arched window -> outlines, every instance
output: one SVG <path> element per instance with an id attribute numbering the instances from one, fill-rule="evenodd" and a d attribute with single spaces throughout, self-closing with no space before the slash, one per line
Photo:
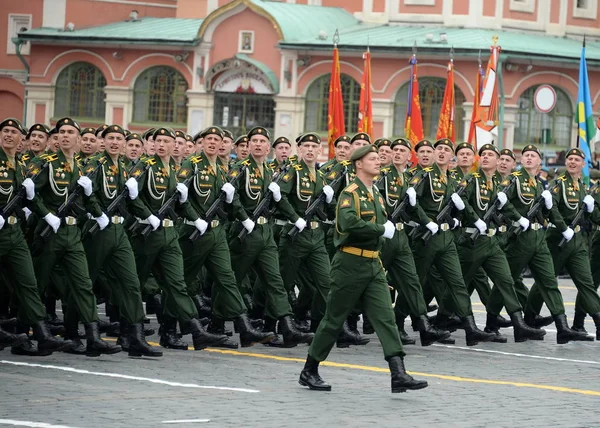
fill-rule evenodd
<path id="1" fill-rule="evenodd" d="M 93 65 L 85 62 L 76 62 L 63 69 L 57 78 L 55 90 L 55 97 L 54 116 L 59 118 L 64 116 L 75 117 L 81 119 L 95 119 L 103 122 L 105 118 L 105 99 L 104 88 L 107 83 L 105 78 L 100 70 Z"/>
<path id="2" fill-rule="evenodd" d="M 517 120 L 514 137 L 514 143 L 515 147 L 523 147 L 528 144 L 545 144 L 562 147 L 569 147 L 571 142 L 573 125 L 573 102 L 567 93 L 557 87 L 553 86 L 553 88 L 556 93 L 556 104 L 553 110 L 548 113 L 542 113 L 536 109 L 534 102 L 534 95 L 539 85 L 536 85 L 526 90 L 520 97 L 517 104 L 518 105 Z"/>
<path id="3" fill-rule="evenodd" d="M 424 135 L 426 139 L 435 139 L 437 131 L 445 88 L 446 83 L 446 79 L 433 77 L 424 77 L 419 79 L 419 96 L 423 123 Z M 404 128 L 408 103 L 408 94 L 409 84 L 407 81 L 396 94 L 394 112 L 394 137 L 405 136 L 405 132 Z M 457 141 L 463 141 L 464 137 L 464 110 L 463 105 L 465 98 L 461 90 L 455 84 L 455 119 L 454 123 L 456 131 L 455 133 Z"/>
<path id="4" fill-rule="evenodd" d="M 327 132 L 328 116 L 328 106 L 329 88 L 331 73 L 319 77 L 313 81 L 307 91 L 305 109 L 305 131 Z M 350 134 L 357 131 L 358 111 L 360 98 L 360 84 L 351 77 L 345 74 L 341 74 L 341 84 L 344 103 L 344 113 L 346 133 Z"/>
<path id="5" fill-rule="evenodd" d="M 187 98 L 186 93 L 188 85 L 184 77 L 176 70 L 167 66 L 155 66 L 144 71 L 136 80 L 134 87 L 134 104 L 133 121 L 139 123 L 152 123 L 156 122 L 167 123 L 171 126 L 184 126 L 187 122 Z"/>

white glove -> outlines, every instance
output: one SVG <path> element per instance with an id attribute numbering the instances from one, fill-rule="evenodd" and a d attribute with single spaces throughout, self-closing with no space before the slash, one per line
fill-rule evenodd
<path id="1" fill-rule="evenodd" d="M 196 228 L 200 233 L 200 235 L 202 235 L 206 232 L 208 225 L 208 223 L 204 220 L 200 218 L 199 218 L 193 222 Z"/>
<path id="2" fill-rule="evenodd" d="M 91 196 L 92 192 L 92 183 L 90 179 L 86 176 L 82 176 L 77 180 L 77 184 L 81 186 L 83 189 L 86 196 Z"/>
<path id="3" fill-rule="evenodd" d="M 60 218 L 55 215 L 51 213 L 48 213 L 44 218 L 44 219 L 51 227 L 54 231 L 56 234 L 61 224 Z"/>
<path id="4" fill-rule="evenodd" d="M 31 178 L 27 178 L 23 181 L 22 186 L 25 188 L 27 201 L 28 200 L 33 200 L 33 199 L 35 195 L 35 185 Z"/>
<path id="5" fill-rule="evenodd" d="M 568 243 L 574 236 L 574 230 L 569 227 L 567 227 L 567 229 L 561 233 Z"/>
<path id="6" fill-rule="evenodd" d="M 499 209 L 502 209 L 507 202 L 508 200 L 507 195 L 503 192 L 501 191 L 497 193 L 497 197 L 500 202 Z"/>
<path id="7" fill-rule="evenodd" d="M 547 209 L 551 209 L 553 205 L 552 199 L 552 195 L 551 194 L 548 190 L 544 190 L 541 195 L 544 199 L 544 202 Z"/>
<path id="8" fill-rule="evenodd" d="M 465 206 L 465 205 L 462 199 L 457 193 L 453 193 L 451 196 L 451 200 L 452 200 L 457 210 L 458 209 L 460 211 L 464 210 Z"/>
<path id="9" fill-rule="evenodd" d="M 152 226 L 153 230 L 153 231 L 157 230 L 160 225 L 161 222 L 160 221 L 156 216 L 152 214 L 145 220 Z"/>
<path id="10" fill-rule="evenodd" d="M 334 196 L 334 192 L 333 188 L 329 185 L 325 185 L 323 188 L 323 193 L 324 193 L 326 197 L 325 201 L 328 205 L 332 201 Z"/>
<path id="11" fill-rule="evenodd" d="M 255 223 L 249 218 L 241 222 L 245 229 L 247 230 L 248 234 L 252 233 L 253 229 L 254 231 Z"/>
<path id="12" fill-rule="evenodd" d="M 590 195 L 586 195 L 583 200 L 584 205 L 585 204 L 587 213 L 591 213 L 594 209 L 594 206 L 595 202 L 593 197 Z"/>
<path id="13" fill-rule="evenodd" d="M 298 233 L 302 232 L 305 228 L 307 224 L 307 223 L 301 216 L 294 224 L 297 229 L 298 227 Z"/>
<path id="14" fill-rule="evenodd" d="M 416 206 L 417 199 L 416 196 L 416 192 L 414 188 L 413 187 L 409 187 L 406 192 L 406 194 L 408 197 L 409 203 L 412 207 Z"/>
<path id="15" fill-rule="evenodd" d="M 95 218 L 95 219 L 99 226 L 100 230 L 104 230 L 108 225 L 109 224 L 109 220 L 106 214 L 104 213 L 100 216 Z"/>
<path id="16" fill-rule="evenodd" d="M 176 189 L 180 194 L 179 198 L 179 202 L 183 204 L 187 201 L 188 195 L 188 188 L 182 183 L 178 183 L 176 187 Z"/>
<path id="17" fill-rule="evenodd" d="M 3 218 L 0 214 L 0 230 L 2 229 L 5 223 L 5 221 L 4 216 Z"/>
<path id="18" fill-rule="evenodd" d="M 25 215 L 25 219 L 28 220 L 28 219 L 32 213 L 31 210 L 26 207 L 23 207 L 22 209 Z"/>
<path id="19" fill-rule="evenodd" d="M 281 193 L 280 188 L 278 184 L 274 182 L 271 182 L 268 187 L 268 188 L 273 194 L 273 199 L 276 201 L 274 202 L 279 202 L 281 199 Z"/>
<path id="20" fill-rule="evenodd" d="M 235 192 L 235 188 L 229 183 L 225 183 L 220 190 L 226 194 L 225 201 L 227 204 L 231 204 L 233 201 L 234 196 Z"/>
<path id="21" fill-rule="evenodd" d="M 439 231 L 439 227 L 437 223 L 433 222 L 428 222 L 425 227 L 434 235 Z"/>
<path id="22" fill-rule="evenodd" d="M 517 221 L 523 230 L 524 231 L 525 231 L 529 228 L 530 222 L 527 218 L 523 217 L 521 217 Z"/>
<path id="23" fill-rule="evenodd" d="M 453 219 L 453 224 L 451 228 L 453 230 L 454 230 L 460 226 L 461 226 L 461 222 L 458 219 L 454 218 Z"/>
<path id="24" fill-rule="evenodd" d="M 393 238 L 396 229 L 394 223 L 393 223 L 389 220 L 388 219 L 384 225 L 384 230 L 383 237 L 389 239 Z"/>
<path id="25" fill-rule="evenodd" d="M 138 184 L 135 178 L 131 177 L 126 181 L 125 186 L 126 186 L 128 190 L 128 194 L 131 200 L 135 200 L 138 196 L 139 195 Z"/>
<path id="26" fill-rule="evenodd" d="M 487 229 L 487 225 L 486 224 L 483 220 L 479 219 L 474 223 L 474 224 L 477 229 L 479 230 L 480 234 L 485 234 Z"/>

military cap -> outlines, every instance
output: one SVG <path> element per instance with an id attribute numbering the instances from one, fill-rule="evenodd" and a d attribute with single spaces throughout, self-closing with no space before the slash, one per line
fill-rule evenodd
<path id="1" fill-rule="evenodd" d="M 512 159 L 516 161 L 516 157 L 513 151 L 509 149 L 502 149 L 500 152 L 501 157 L 503 155 L 505 155 L 511 157 Z"/>
<path id="2" fill-rule="evenodd" d="M 80 134 L 82 136 L 87 133 L 91 134 L 95 136 L 96 134 L 96 128 L 90 127 L 86 127 L 81 129 Z"/>
<path id="3" fill-rule="evenodd" d="M 432 143 L 428 140 L 426 139 L 424 139 L 420 141 L 415 145 L 415 151 L 418 152 L 420 148 L 425 147 L 429 147 L 433 149 L 434 147 Z"/>
<path id="4" fill-rule="evenodd" d="M 228 138 L 232 140 L 234 140 L 234 136 L 233 136 L 232 132 L 226 129 L 223 129 L 223 138 Z"/>
<path id="5" fill-rule="evenodd" d="M 474 154 L 475 152 L 475 147 L 471 144 L 467 142 L 462 142 L 457 145 L 455 150 L 455 154 L 458 154 L 459 151 L 466 148 L 467 149 L 471 150 Z"/>
<path id="6" fill-rule="evenodd" d="M 149 128 L 149 129 L 145 131 L 142 135 L 143 139 L 146 140 L 150 137 L 153 137 L 155 130 L 155 128 Z"/>
<path id="7" fill-rule="evenodd" d="M 52 127 L 54 128 L 51 128 L 49 132 L 49 136 L 51 136 L 58 133 L 58 129 L 56 127 Z"/>
<path id="8" fill-rule="evenodd" d="M 260 135 L 264 136 L 269 140 L 271 139 L 269 131 L 265 128 L 260 126 L 256 126 L 249 131 L 247 135 L 248 139 L 252 139 L 250 138 L 255 135 Z"/>
<path id="9" fill-rule="evenodd" d="M 492 144 L 488 144 L 485 144 L 480 148 L 478 153 L 480 157 L 482 155 L 483 151 L 487 150 L 494 151 L 498 157 L 500 156 L 500 152 L 497 147 Z"/>
<path id="10" fill-rule="evenodd" d="M 71 126 L 75 127 L 79 132 L 81 130 L 80 126 L 76 121 L 71 118 L 67 117 L 61 119 L 56 122 L 55 129 L 58 131 L 61 127 L 66 126 Z"/>
<path id="11" fill-rule="evenodd" d="M 185 134 L 185 138 L 187 142 L 188 141 L 193 142 L 195 140 L 193 140 L 191 135 L 189 134 Z"/>
<path id="12" fill-rule="evenodd" d="M 18 120 L 14 118 L 8 118 L 6 119 L 0 123 L 0 130 L 8 126 L 14 127 L 22 133 L 23 131 L 23 127 L 19 120 Z"/>
<path id="13" fill-rule="evenodd" d="M 337 144 L 340 142 L 346 142 L 350 143 L 350 137 L 346 135 L 342 135 L 335 139 L 334 143 L 334 147 L 337 147 Z"/>
<path id="14" fill-rule="evenodd" d="M 381 146 L 387 146 L 391 148 L 392 141 L 390 139 L 384 138 L 379 138 L 373 143 L 378 150 Z"/>
<path id="15" fill-rule="evenodd" d="M 204 138 L 205 137 L 209 135 L 216 135 L 220 137 L 222 139 L 224 136 L 223 130 L 220 127 L 216 126 L 212 126 L 207 128 L 200 133 L 200 137 Z"/>
<path id="16" fill-rule="evenodd" d="M 41 123 L 37 123 L 32 126 L 28 131 L 27 138 L 30 138 L 32 132 L 35 131 L 41 132 L 47 134 L 49 137 L 50 133 L 50 128 L 46 125 Z"/>
<path id="17" fill-rule="evenodd" d="M 453 151 L 454 149 L 454 144 L 450 139 L 446 138 L 443 138 L 438 140 L 434 143 L 433 147 L 436 148 L 440 145 L 444 145 L 449 146 Z"/>
<path id="18" fill-rule="evenodd" d="M 185 138 L 185 133 L 183 131 L 177 130 L 175 132 L 175 136 L 178 137 L 186 139 Z"/>
<path id="19" fill-rule="evenodd" d="M 131 133 L 132 132 L 127 129 L 124 130 L 125 134 L 125 137 L 129 136 Z"/>
<path id="20" fill-rule="evenodd" d="M 310 132 L 302 135 L 295 139 L 298 146 L 302 146 L 302 143 L 309 142 L 313 142 L 319 144 L 321 143 L 321 139 L 320 136 L 315 133 Z"/>
<path id="21" fill-rule="evenodd" d="M 393 149 L 395 147 L 399 145 L 401 145 L 407 147 L 408 149 L 412 149 L 412 145 L 411 143 L 408 139 L 404 138 L 398 138 L 393 141 L 392 142 L 390 147 Z"/>
<path id="22" fill-rule="evenodd" d="M 272 148 L 274 148 L 279 144 L 285 143 L 291 146 L 289 139 L 283 136 L 281 136 L 279 137 L 273 141 L 272 146 Z M 298 140 L 299 139 L 296 139 L 296 143 Z"/>
<path id="23" fill-rule="evenodd" d="M 126 136 L 126 141 L 137 140 L 141 142 L 142 142 L 142 138 L 143 138 L 140 134 L 136 133 L 130 133 L 130 134 Z"/>
<path id="24" fill-rule="evenodd" d="M 569 157 L 570 156 L 575 155 L 585 159 L 586 157 L 584 153 L 581 149 L 577 148 L 573 148 L 566 152 L 566 154 L 565 159 Z"/>
<path id="25" fill-rule="evenodd" d="M 28 133 L 28 128 L 26 126 L 22 125 L 21 126 L 21 132 L 23 136 L 26 136 Z"/>
<path id="26" fill-rule="evenodd" d="M 368 154 L 372 152 L 377 153 L 377 149 L 374 145 L 370 144 L 361 147 L 355 150 L 352 154 L 350 159 L 352 162 L 356 162 L 356 161 L 361 159 Z"/>
<path id="27" fill-rule="evenodd" d="M 122 135 L 125 136 L 125 131 L 121 126 L 117 125 L 110 125 L 105 128 L 102 133 L 101 136 L 103 139 L 107 134 L 112 133 L 117 133 Z"/>
<path id="28" fill-rule="evenodd" d="M 369 135 L 366 133 L 357 133 L 351 138 L 350 142 L 351 144 L 358 140 L 364 140 L 371 144 L 371 140 Z"/>
<path id="29" fill-rule="evenodd" d="M 525 146 L 522 150 L 522 154 L 524 154 L 529 151 L 532 151 L 536 153 L 542 158 L 542 155 L 539 149 L 534 145 L 530 145 L 532 144 Z"/>
<path id="30" fill-rule="evenodd" d="M 153 134 L 153 138 L 155 141 L 158 136 L 167 136 L 176 139 L 175 132 L 173 129 L 165 127 L 159 127 L 161 128 L 156 128 Z"/>
<path id="31" fill-rule="evenodd" d="M 247 135 L 241 135 L 234 141 L 234 145 L 236 145 L 236 146 L 241 143 L 248 143 L 249 139 Z"/>
<path id="32" fill-rule="evenodd" d="M 101 136 L 105 129 L 109 127 L 108 126 L 107 124 L 103 124 L 97 128 L 95 133 L 96 137 Z"/>

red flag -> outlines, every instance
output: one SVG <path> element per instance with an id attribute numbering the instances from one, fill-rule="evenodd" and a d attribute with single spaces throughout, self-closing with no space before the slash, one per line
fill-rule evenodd
<path id="1" fill-rule="evenodd" d="M 491 48 L 491 54 L 489 59 L 483 84 L 483 88 L 480 101 L 477 110 L 477 115 L 475 121 L 475 135 L 476 149 L 480 148 L 483 144 L 492 143 L 498 134 L 498 94 L 496 69 L 501 48 L 496 45 L 497 39 L 494 39 L 494 44 Z"/>
<path id="2" fill-rule="evenodd" d="M 476 144 L 475 137 L 475 122 L 477 118 L 477 113 L 479 106 L 481 97 L 482 87 L 482 81 L 484 76 L 484 72 L 480 62 L 478 68 L 476 80 L 476 85 L 474 101 L 469 132 L 468 141 L 470 144 L 474 145 Z"/>
<path id="3" fill-rule="evenodd" d="M 420 103 L 419 96 L 419 90 L 417 74 L 417 61 L 416 56 L 414 53 L 410 61 L 411 67 L 411 80 L 409 85 L 408 98 L 408 105 L 405 123 L 405 130 L 406 138 L 410 140 L 414 147 L 419 141 L 424 140 L 424 136 Z M 416 166 L 417 160 L 414 150 L 411 159 L 412 164 Z"/>
<path id="4" fill-rule="evenodd" d="M 333 55 L 332 71 L 330 80 L 328 106 L 328 143 L 329 151 L 328 155 L 329 159 L 334 158 L 335 154 L 334 142 L 337 138 L 345 133 L 344 111 L 344 107 L 341 84 L 339 57 L 337 46 L 334 46 Z"/>
<path id="5" fill-rule="evenodd" d="M 441 108 L 440 117 L 436 136 L 436 140 L 447 138 L 454 142 L 455 142 L 455 128 L 454 124 L 455 116 L 455 97 L 453 72 L 453 60 L 449 60 L 447 72 L 447 81 Z"/>
<path id="6" fill-rule="evenodd" d="M 371 60 L 370 51 L 368 50 L 363 54 L 364 64 L 363 79 L 361 85 L 359 108 L 358 132 L 363 132 L 367 134 L 372 134 L 373 129 L 371 79 Z"/>

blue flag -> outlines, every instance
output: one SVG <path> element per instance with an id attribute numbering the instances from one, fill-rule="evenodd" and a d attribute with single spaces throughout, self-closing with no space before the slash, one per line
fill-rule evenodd
<path id="1" fill-rule="evenodd" d="M 590 147 L 590 143 L 594 139 L 596 131 L 596 125 L 594 121 L 590 91 L 585 53 L 585 38 L 581 54 L 579 74 L 579 85 L 577 107 L 575 114 L 575 119 L 578 124 L 578 146 L 583 152 L 586 158 L 586 162 L 583 171 L 583 181 L 589 185 L 590 169 L 592 165 L 592 159 Z"/>

